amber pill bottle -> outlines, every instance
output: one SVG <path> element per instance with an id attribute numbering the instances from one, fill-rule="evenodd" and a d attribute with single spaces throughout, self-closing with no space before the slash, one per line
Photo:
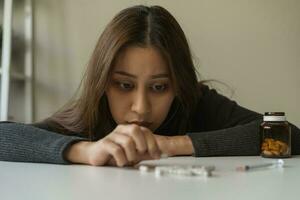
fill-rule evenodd
<path id="1" fill-rule="evenodd" d="M 286 158 L 291 157 L 291 129 L 289 124 L 286 120 L 286 117 L 284 112 L 266 112 L 263 117 L 263 121 L 260 126 L 261 146 L 261 155 L 262 157 L 273 158 Z"/>

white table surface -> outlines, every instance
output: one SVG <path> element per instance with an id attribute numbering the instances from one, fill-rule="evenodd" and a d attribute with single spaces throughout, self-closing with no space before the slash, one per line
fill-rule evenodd
<path id="1" fill-rule="evenodd" d="M 17 199 L 28 200 L 58 200 L 62 199 L 66 200 L 93 199 L 116 199 L 121 200 L 128 199 L 132 200 L 139 199 L 143 200 L 178 199 L 219 199 L 224 200 L 243 199 L 256 200 L 260 199 L 283 200 L 300 199 L 300 156 L 295 156 L 284 160 L 286 165 L 284 169 L 267 169 L 245 172 L 239 172 L 235 170 L 237 166 L 248 164 L 257 164 L 274 162 L 274 159 L 268 159 L 254 156 L 252 157 L 203 157 L 199 158 L 189 157 L 179 157 L 163 159 L 156 161 L 147 161 L 143 163 L 159 164 L 188 164 L 215 165 L 216 169 L 213 176 L 207 179 L 192 177 L 184 177 L 164 176 L 157 179 L 153 173 L 142 174 L 137 170 L 125 168 L 109 167 L 97 167 L 81 165 L 60 165 L 46 164 L 6 162 L 0 161 L 0 200 L 13 200 Z"/>

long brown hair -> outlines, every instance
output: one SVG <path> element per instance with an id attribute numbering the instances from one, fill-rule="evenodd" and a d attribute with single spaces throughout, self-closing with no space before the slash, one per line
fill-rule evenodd
<path id="1" fill-rule="evenodd" d="M 197 79 L 188 43 L 184 33 L 177 21 L 167 10 L 159 6 L 153 6 L 149 7 L 141 5 L 127 8 L 118 13 L 107 26 L 99 38 L 89 62 L 83 78 L 80 94 L 75 100 L 73 99 L 60 110 L 45 121 L 51 124 L 55 128 L 63 133 L 73 132 L 87 134 L 94 139 L 96 134 L 103 137 L 113 130 L 116 125 L 111 115 L 105 93 L 106 88 L 109 82 L 110 74 L 116 58 L 121 51 L 129 46 L 136 46 L 145 47 L 150 46 L 155 48 L 161 53 L 168 63 L 172 79 L 175 87 L 176 97 L 173 103 L 176 108 L 176 113 L 170 114 L 166 118 L 172 118 L 176 115 L 181 118 L 176 123 L 182 133 L 187 129 L 189 120 L 196 105 L 198 96 L 197 83 Z M 170 120 L 166 119 L 165 122 L 170 122 Z"/>

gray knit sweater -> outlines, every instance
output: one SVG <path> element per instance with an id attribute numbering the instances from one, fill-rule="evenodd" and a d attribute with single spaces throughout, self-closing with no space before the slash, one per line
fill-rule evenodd
<path id="1" fill-rule="evenodd" d="M 260 145 L 259 126 L 262 120 L 262 115 L 244 108 L 238 105 L 233 101 L 219 94 L 214 90 L 205 87 L 201 89 L 203 94 L 201 100 L 199 101 L 196 114 L 191 122 L 192 126 L 187 134 L 191 139 L 195 150 L 195 156 L 230 156 L 259 155 L 260 149 Z M 88 140 L 82 134 L 70 135 L 64 135 L 57 132 L 45 123 L 39 123 L 31 125 L 11 122 L 0 122 L 0 160 L 8 161 L 29 162 L 38 162 L 62 164 L 70 164 L 65 158 L 64 153 L 69 146 L 79 141 Z M 300 154 L 300 130 L 296 127 L 292 125 L 292 154 Z M 163 135 L 178 135 L 174 129 L 175 125 L 171 123 L 165 126 Z M 94 140 L 102 139 L 100 136 Z"/>

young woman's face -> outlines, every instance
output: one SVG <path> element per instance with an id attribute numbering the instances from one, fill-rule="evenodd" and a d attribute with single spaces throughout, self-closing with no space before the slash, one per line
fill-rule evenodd
<path id="1" fill-rule="evenodd" d="M 114 119 L 117 124 L 123 124 L 134 123 L 148 128 L 154 132 L 159 127 L 166 117 L 175 96 L 175 94 L 167 64 L 159 52 L 153 48 L 129 47 L 122 52 L 117 58 L 106 93 L 108 100 L 111 113 Z"/>

